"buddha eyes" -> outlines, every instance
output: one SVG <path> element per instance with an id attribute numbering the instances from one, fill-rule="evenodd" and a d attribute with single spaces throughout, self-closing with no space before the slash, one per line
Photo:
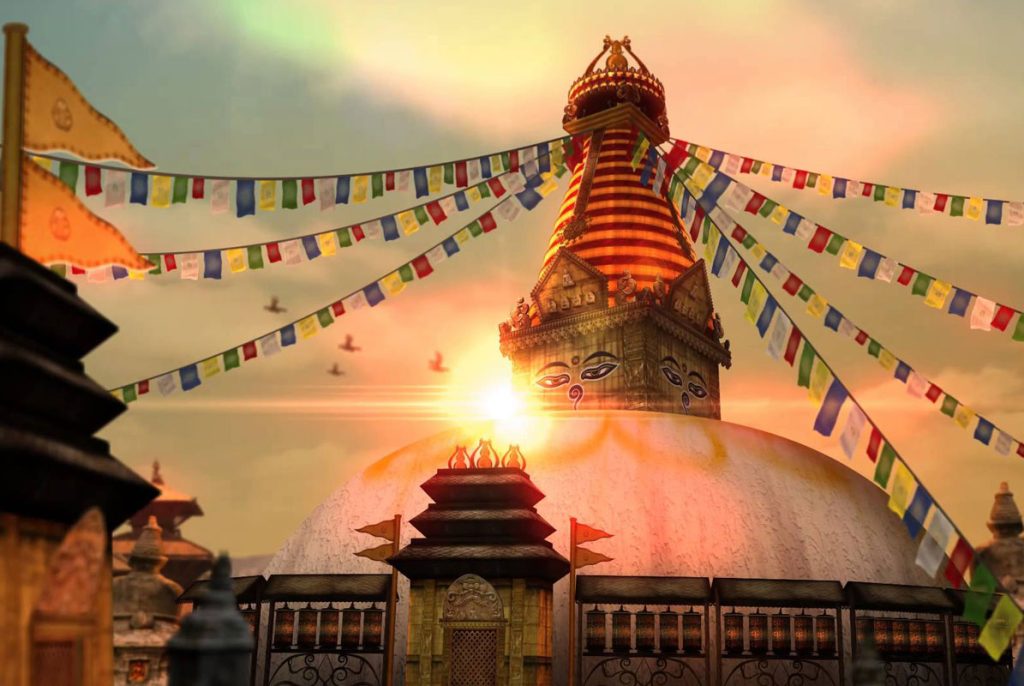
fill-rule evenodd
<path id="1" fill-rule="evenodd" d="M 702 387 L 692 382 L 688 384 L 688 390 L 694 397 L 699 398 L 703 398 L 707 396 L 707 391 Z"/>
<path id="2" fill-rule="evenodd" d="M 617 363 L 606 362 L 583 370 L 580 375 L 581 380 L 588 381 L 598 380 L 605 377 L 617 368 Z"/>
<path id="3" fill-rule="evenodd" d="M 547 389 L 553 389 L 570 382 L 570 376 L 567 374 L 546 375 L 535 382 L 538 386 Z"/>
<path id="4" fill-rule="evenodd" d="M 673 385 L 681 387 L 683 384 L 683 379 L 676 371 L 669 367 L 663 366 L 661 370 L 668 381 Z"/>

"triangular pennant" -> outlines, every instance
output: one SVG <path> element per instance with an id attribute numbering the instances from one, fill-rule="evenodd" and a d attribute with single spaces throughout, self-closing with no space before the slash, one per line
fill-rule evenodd
<path id="1" fill-rule="evenodd" d="M 612 535 L 606 532 L 581 523 L 576 523 L 576 535 L 575 542 L 577 545 L 602 539 L 612 537 Z"/>
<path id="2" fill-rule="evenodd" d="M 368 534 L 392 542 L 395 540 L 394 519 L 388 519 L 378 523 L 369 525 L 356 529 L 357 532 Z"/>
<path id="3" fill-rule="evenodd" d="M 576 569 L 609 561 L 613 559 L 600 553 L 581 547 L 577 547 L 575 556 L 576 564 Z"/>
<path id="4" fill-rule="evenodd" d="M 380 562 L 384 562 L 394 554 L 393 549 L 393 544 L 389 543 L 386 543 L 379 546 L 356 552 L 354 555 Z"/>

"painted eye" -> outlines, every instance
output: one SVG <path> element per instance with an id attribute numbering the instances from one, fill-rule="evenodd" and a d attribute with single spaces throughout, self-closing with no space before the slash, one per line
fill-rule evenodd
<path id="1" fill-rule="evenodd" d="M 661 370 L 668 381 L 673 385 L 681 387 L 683 386 L 683 380 L 677 372 L 671 368 L 664 365 Z"/>
<path id="2" fill-rule="evenodd" d="M 707 395 L 707 391 L 702 387 L 694 383 L 689 383 L 688 388 L 689 392 L 693 394 L 694 397 L 699 398 L 705 398 Z"/>
<path id="3" fill-rule="evenodd" d="M 606 362 L 591 368 L 584 369 L 580 375 L 581 380 L 588 381 L 598 380 L 605 377 L 617 368 L 618 364 L 610 362 Z"/>
<path id="4" fill-rule="evenodd" d="M 570 382 L 570 377 L 568 374 L 547 375 L 534 382 L 539 386 L 546 389 L 553 389 Z"/>

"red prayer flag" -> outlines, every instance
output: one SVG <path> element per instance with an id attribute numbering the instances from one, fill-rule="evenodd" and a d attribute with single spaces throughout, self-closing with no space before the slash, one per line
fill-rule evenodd
<path id="1" fill-rule="evenodd" d="M 243 344 L 242 348 L 243 356 L 243 360 L 247 361 L 256 357 L 257 355 L 257 350 L 255 341 L 250 341 Z"/>
<path id="2" fill-rule="evenodd" d="M 863 345 L 867 342 L 868 338 L 867 332 L 859 329 L 855 339 L 859 345 Z"/>
<path id="3" fill-rule="evenodd" d="M 938 398 L 942 396 L 942 389 L 933 383 L 932 383 L 926 393 L 926 397 L 932 402 L 936 402 Z"/>
<path id="4" fill-rule="evenodd" d="M 492 231 L 497 228 L 496 222 L 491 212 L 488 212 L 481 216 L 479 220 L 481 228 L 485 233 Z"/>
<path id="5" fill-rule="evenodd" d="M 192 199 L 203 199 L 205 194 L 205 187 L 204 178 L 192 178 Z"/>
<path id="6" fill-rule="evenodd" d="M 745 208 L 745 211 L 752 214 L 756 214 L 767 199 L 759 193 L 755 192 L 748 202 Z"/>
<path id="7" fill-rule="evenodd" d="M 414 259 L 411 264 L 418 278 L 422 279 L 429 275 L 433 272 L 433 268 L 425 254 Z"/>
<path id="8" fill-rule="evenodd" d="M 495 198 L 500 198 L 504 195 L 506 191 L 500 180 L 496 177 L 488 179 L 487 183 L 492 193 L 494 194 Z"/>
<path id="9" fill-rule="evenodd" d="M 331 304 L 332 311 L 335 317 L 340 317 L 345 313 L 345 309 L 342 301 L 340 300 L 335 302 Z"/>
<path id="10" fill-rule="evenodd" d="M 395 190 L 395 174 L 393 171 L 385 172 L 385 191 L 391 191 Z"/>
<path id="11" fill-rule="evenodd" d="M 794 274 L 791 273 L 787 279 L 783 286 L 784 291 L 785 291 L 791 295 L 796 295 L 802 284 L 801 279 Z"/>
<path id="12" fill-rule="evenodd" d="M 435 225 L 439 224 L 447 218 L 446 214 L 438 201 L 432 201 L 426 205 L 426 210 L 430 216 Z"/>
<path id="13" fill-rule="evenodd" d="M 1005 331 L 1015 312 L 1010 306 L 1001 305 L 997 311 L 991 323 L 991 326 L 1001 331 Z"/>
<path id="14" fill-rule="evenodd" d="M 84 269 L 81 268 L 74 265 L 72 265 L 71 268 L 71 274 L 76 275 L 82 275 L 86 273 Z"/>
<path id="15" fill-rule="evenodd" d="M 455 162 L 455 179 L 457 187 L 466 187 L 468 183 L 467 163 L 465 161 Z"/>
<path id="16" fill-rule="evenodd" d="M 171 254 L 165 254 L 164 257 L 165 271 L 174 271 L 176 268 L 176 260 L 175 255 Z"/>
<path id="17" fill-rule="evenodd" d="M 871 197 L 873 194 L 873 183 L 864 183 L 862 189 L 862 197 Z"/>
<path id="18" fill-rule="evenodd" d="M 315 200 L 315 196 L 314 183 L 312 178 L 304 178 L 301 183 L 303 204 L 307 205 L 311 203 Z"/>
<path id="19" fill-rule="evenodd" d="M 744 157 L 740 169 L 741 173 L 749 173 L 752 168 L 754 160 L 748 157 Z"/>
<path id="20" fill-rule="evenodd" d="M 571 137 L 572 153 L 565 160 L 571 171 L 575 171 L 576 167 L 582 162 L 584 155 L 584 145 L 587 134 L 581 134 Z"/>
<path id="21" fill-rule="evenodd" d="M 677 169 L 688 156 L 687 145 L 684 141 L 676 141 L 670 151 L 665 157 L 667 171 L 671 174 Z"/>
<path id="22" fill-rule="evenodd" d="M 937 194 L 936 197 L 933 209 L 938 212 L 944 212 L 947 205 L 948 199 L 948 195 L 944 194 Z"/>
<path id="23" fill-rule="evenodd" d="M 799 330 L 794 326 L 791 331 L 784 357 L 785 361 L 791 366 L 793 366 L 802 336 Z"/>
<path id="24" fill-rule="evenodd" d="M 509 161 L 510 167 L 509 171 L 514 172 L 519 171 L 519 157 L 518 150 L 512 150 L 509 154 Z"/>
<path id="25" fill-rule="evenodd" d="M 801 189 L 805 188 L 808 174 L 808 172 L 803 170 L 797 170 L 794 177 L 793 186 L 794 188 Z"/>
<path id="26" fill-rule="evenodd" d="M 744 241 L 747 235 L 746 230 L 741 226 L 737 225 L 734 229 L 732 233 L 732 237 L 739 242 Z"/>
<path id="27" fill-rule="evenodd" d="M 266 245 L 268 258 L 269 262 L 274 263 L 281 261 L 282 257 L 280 251 L 279 245 L 275 242 L 271 242 Z"/>
<path id="28" fill-rule="evenodd" d="M 882 439 L 882 435 L 878 429 L 872 425 L 872 429 L 867 449 L 867 455 L 873 463 L 876 462 L 878 457 Z"/>
<path id="29" fill-rule="evenodd" d="M 91 196 L 99 194 L 102 190 L 101 181 L 101 173 L 99 168 L 88 164 L 85 169 L 85 191 L 87 196 Z"/>
<path id="30" fill-rule="evenodd" d="M 969 567 L 974 555 L 973 551 L 967 541 L 959 537 L 956 545 L 949 559 L 945 572 L 945 577 L 955 589 L 959 589 L 963 582 L 963 574 Z"/>
<path id="31" fill-rule="evenodd" d="M 737 266 L 736 270 L 732 278 L 732 283 L 734 287 L 738 287 L 745 271 L 746 267 L 746 262 L 740 261 Z"/>
<path id="32" fill-rule="evenodd" d="M 832 232 L 826 228 L 818 225 L 816 231 L 808 245 L 808 249 L 820 254 L 823 252 L 832 235 Z"/>
<path id="33" fill-rule="evenodd" d="M 913 277 L 915 270 L 908 266 L 904 266 L 897 280 L 902 285 L 908 285 Z"/>
<path id="34" fill-rule="evenodd" d="M 1024 443 L 1018 443 L 1017 452 L 1020 457 L 1024 458 Z"/>
<path id="35" fill-rule="evenodd" d="M 358 242 L 365 238 L 365 234 L 360 224 L 352 228 L 352 232 L 354 239 Z"/>
<path id="36" fill-rule="evenodd" d="M 145 394 L 149 392 L 149 380 L 144 380 L 139 382 L 138 383 L 138 394 L 140 395 Z"/>
<path id="37" fill-rule="evenodd" d="M 702 207 L 698 206 L 695 211 L 694 218 L 689 228 L 692 241 L 696 243 L 699 237 L 701 224 L 702 224 L 705 216 L 705 213 Z"/>

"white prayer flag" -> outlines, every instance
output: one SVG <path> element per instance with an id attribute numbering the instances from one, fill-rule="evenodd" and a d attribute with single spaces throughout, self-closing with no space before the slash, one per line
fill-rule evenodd
<path id="1" fill-rule="evenodd" d="M 795 170 L 791 168 L 786 167 L 782 169 L 781 177 L 781 181 L 787 185 L 791 185 L 795 178 Z"/>
<path id="2" fill-rule="evenodd" d="M 519 150 L 519 159 L 521 168 L 531 161 L 537 159 L 537 152 L 536 147 L 530 147 Z"/>
<path id="3" fill-rule="evenodd" d="M 930 214 L 934 212 L 934 205 L 936 197 L 935 193 L 929 192 L 921 191 L 916 194 L 915 204 L 917 209 L 920 214 Z"/>
<path id="4" fill-rule="evenodd" d="M 788 342 L 791 333 L 792 325 L 788 317 L 780 311 L 776 317 L 770 334 L 769 343 L 767 350 L 768 354 L 775 360 L 779 360 Z"/>
<path id="5" fill-rule="evenodd" d="M 177 382 L 172 372 L 161 376 L 156 379 L 156 386 L 161 395 L 166 396 L 173 392 L 177 389 Z"/>
<path id="6" fill-rule="evenodd" d="M 851 405 L 849 413 L 847 415 L 846 423 L 840 438 L 840 443 L 843 450 L 847 457 L 852 459 L 858 445 L 864 427 L 866 423 L 866 417 L 862 410 L 856 405 Z"/>
<path id="7" fill-rule="evenodd" d="M 724 201 L 724 205 L 727 209 L 738 212 L 743 210 L 749 201 L 753 196 L 753 191 L 748 187 L 742 184 L 736 183 L 732 183 L 726 193 Z"/>
<path id="8" fill-rule="evenodd" d="M 739 173 L 741 161 L 740 158 L 732 154 L 727 154 L 725 158 L 724 169 L 727 174 L 731 175 L 735 175 Z"/>
<path id="9" fill-rule="evenodd" d="M 854 180 L 848 180 L 847 187 L 846 197 L 862 197 L 863 185 L 860 181 Z"/>
<path id="10" fill-rule="evenodd" d="M 217 214 L 223 213 L 228 210 L 230 202 L 230 181 L 226 179 L 213 179 L 211 185 L 211 209 L 212 213 Z"/>
<path id="11" fill-rule="evenodd" d="M 367 239 L 380 239 L 383 235 L 383 231 L 380 219 L 375 219 L 362 225 L 364 237 Z"/>
<path id="12" fill-rule="evenodd" d="M 522 174 L 525 179 L 531 179 L 539 175 L 539 164 L 535 161 L 530 161 L 520 166 L 520 169 Z"/>
<path id="13" fill-rule="evenodd" d="M 467 180 L 470 185 L 478 183 L 482 177 L 481 166 L 479 158 L 474 158 L 467 161 Z"/>
<path id="14" fill-rule="evenodd" d="M 977 296 L 971 313 L 970 328 L 976 330 L 990 331 L 992 327 L 992 322 L 995 311 L 995 303 L 980 296 Z"/>
<path id="15" fill-rule="evenodd" d="M 106 178 L 105 193 L 105 207 L 124 207 L 126 196 L 127 180 L 128 176 L 125 171 L 107 170 L 105 173 Z"/>
<path id="16" fill-rule="evenodd" d="M 87 270 L 87 281 L 93 283 L 102 283 L 111 279 L 112 277 L 111 267 L 107 266 L 93 269 Z"/>
<path id="17" fill-rule="evenodd" d="M 280 352 L 281 349 L 278 337 L 278 333 L 276 331 L 259 339 L 260 350 L 263 356 L 268 357 Z"/>
<path id="18" fill-rule="evenodd" d="M 953 528 L 946 516 L 938 508 L 934 508 L 933 517 L 922 539 L 916 558 L 916 564 L 930 576 L 935 576 L 945 556 L 945 550 L 948 544 L 950 537 L 953 533 Z"/>
<path id="19" fill-rule="evenodd" d="M 180 273 L 180 278 L 184 280 L 198 280 L 200 269 L 200 253 L 186 253 L 179 256 L 178 260 Z"/>
<path id="20" fill-rule="evenodd" d="M 520 206 L 518 202 L 502 201 L 497 207 L 497 211 L 500 216 L 507 221 L 512 222 L 519 214 L 520 210 Z"/>
<path id="21" fill-rule="evenodd" d="M 734 271 L 739 259 L 739 255 L 731 246 L 728 247 L 720 270 L 717 276 L 720 278 L 730 278 Z"/>
<path id="22" fill-rule="evenodd" d="M 790 273 L 780 262 L 776 262 L 770 273 L 773 278 L 780 282 L 784 282 L 789 278 Z"/>
<path id="23" fill-rule="evenodd" d="M 853 338 L 857 335 L 858 331 L 857 327 L 848 319 L 844 316 L 839 323 L 838 332 L 846 337 Z"/>
<path id="24" fill-rule="evenodd" d="M 435 266 L 439 264 L 439 263 L 448 259 L 447 253 L 442 245 L 437 245 L 426 252 L 425 254 L 431 265 Z"/>
<path id="25" fill-rule="evenodd" d="M 280 243 L 281 251 L 285 264 L 290 265 L 300 264 L 302 261 L 302 252 L 299 240 L 291 240 Z"/>
<path id="26" fill-rule="evenodd" d="M 324 211 L 332 209 L 336 206 L 336 187 L 337 181 L 335 177 L 317 179 L 318 191 L 320 203 L 320 210 Z"/>
<path id="27" fill-rule="evenodd" d="M 449 196 L 442 198 L 439 202 L 439 204 L 446 215 L 450 216 L 456 214 L 458 209 L 453 196 Z"/>
<path id="28" fill-rule="evenodd" d="M 355 310 L 368 306 L 365 293 L 361 290 L 347 297 L 342 301 L 346 311 Z"/>
<path id="29" fill-rule="evenodd" d="M 1008 434 L 1000 430 L 995 443 L 995 448 L 996 452 L 1004 456 L 1009 454 L 1013 441 L 1012 437 Z"/>
<path id="30" fill-rule="evenodd" d="M 1007 225 L 1019 225 L 1024 224 L 1024 202 L 1017 201 L 1004 204 L 1003 223 Z"/>
<path id="31" fill-rule="evenodd" d="M 894 259 L 887 257 L 882 257 L 875 275 L 875 279 L 889 283 L 893 280 L 898 263 Z"/>
<path id="32" fill-rule="evenodd" d="M 805 218 L 801 218 L 798 224 L 795 234 L 797 238 L 803 241 L 809 240 L 816 230 L 816 227 L 814 223 Z"/>
<path id="33" fill-rule="evenodd" d="M 920 398 L 924 396 L 930 385 L 927 379 L 914 370 L 911 370 L 907 382 L 907 391 L 911 396 Z"/>
<path id="34" fill-rule="evenodd" d="M 397 173 L 397 187 L 399 191 L 407 191 L 409 187 L 411 173 L 410 170 L 402 170 Z"/>
<path id="35" fill-rule="evenodd" d="M 723 211 L 720 207 L 716 206 L 711 212 L 710 215 L 711 219 L 715 225 L 717 225 L 721 232 L 728 235 L 732 233 L 737 223 Z"/>
<path id="36" fill-rule="evenodd" d="M 517 172 L 506 175 L 502 180 L 504 187 L 511 193 L 517 193 L 522 191 L 525 187 L 525 181 L 522 172 Z"/>

